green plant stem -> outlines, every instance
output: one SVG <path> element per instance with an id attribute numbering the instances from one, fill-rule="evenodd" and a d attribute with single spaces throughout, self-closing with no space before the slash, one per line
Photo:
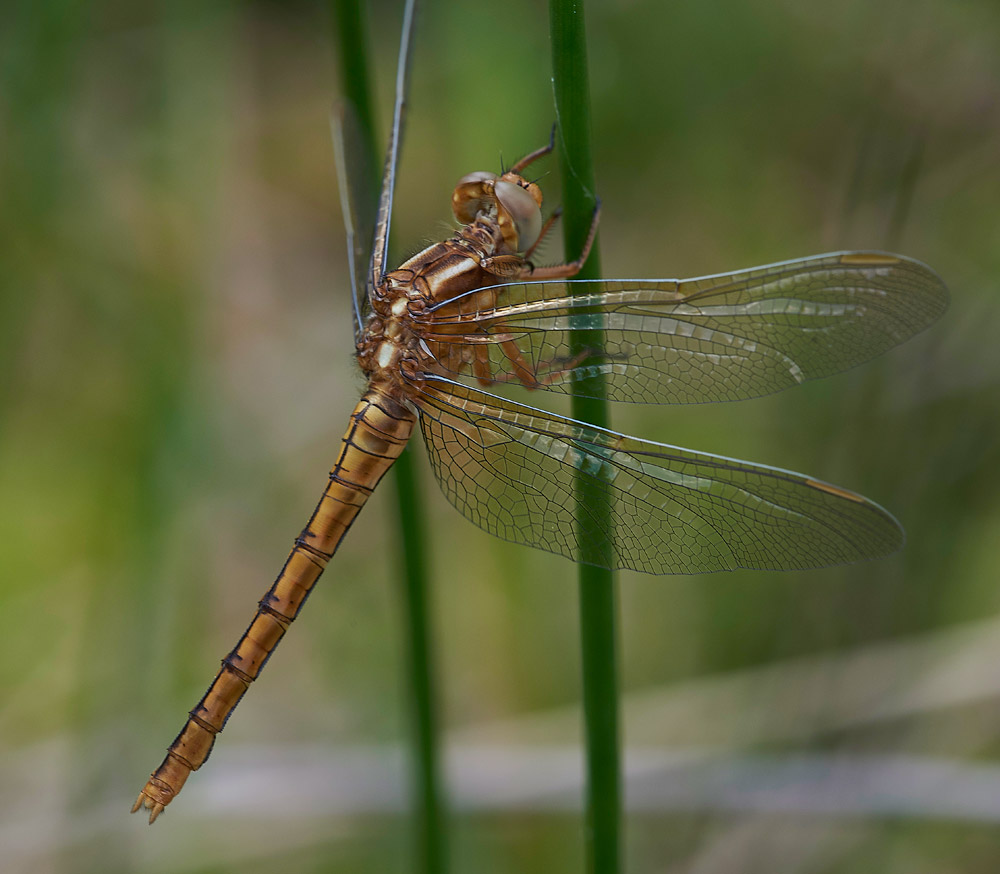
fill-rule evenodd
<path id="1" fill-rule="evenodd" d="M 414 800 L 418 849 L 415 859 L 421 860 L 419 869 L 427 874 L 442 874 L 446 869 L 446 837 L 440 774 L 440 750 L 437 711 L 437 701 L 431 642 L 428 583 L 426 565 L 424 524 L 419 509 L 421 504 L 412 448 L 407 448 L 394 465 L 394 479 L 402 549 L 399 554 L 401 575 L 403 580 L 406 626 L 407 684 L 410 689 L 413 753 L 415 772 L 412 790 Z"/>
<path id="2" fill-rule="evenodd" d="M 369 179 L 373 203 L 377 202 L 379 181 L 377 168 L 381 167 L 378 155 L 373 103 L 373 88 L 370 74 L 369 51 L 369 42 L 362 10 L 358 0 L 331 0 L 331 12 L 334 22 L 334 39 L 337 49 L 343 99 L 349 102 L 356 112 L 372 174 Z"/>
<path id="3" fill-rule="evenodd" d="M 430 627 L 429 589 L 421 499 L 412 450 L 408 447 L 394 464 L 394 477 L 398 525 L 399 563 L 404 602 L 406 683 L 410 693 L 414 815 L 417 847 L 413 855 L 414 869 L 425 874 L 444 874 L 447 867 L 447 841 L 442 798 L 436 689 Z M 369 169 L 383 166 L 376 154 L 368 40 L 358 0 L 331 0 L 345 98 L 353 104 L 362 129 Z M 373 172 L 370 182 L 372 204 L 377 201 L 379 180 Z"/>
<path id="4" fill-rule="evenodd" d="M 617 597 L 613 572 L 586 562 L 607 563 L 610 557 L 606 544 L 598 544 L 584 533 L 595 526 L 611 532 L 612 506 L 607 487 L 585 475 L 579 475 L 576 486 L 578 537 L 581 545 L 579 579 L 583 691 L 586 745 L 587 787 L 586 838 L 587 870 L 593 874 L 613 874 L 619 870 L 621 851 L 621 791 L 617 680 Z M 553 57 L 553 75 L 563 186 L 564 241 L 568 257 L 575 257 L 583 248 L 597 203 L 591 155 L 589 101 L 583 0 L 550 0 L 550 23 Z M 603 379 L 589 376 L 585 384 L 589 397 L 572 396 L 573 417 L 607 428 L 609 417 Z M 603 346 L 601 330 L 573 332 L 579 335 L 576 351 Z M 598 278 L 600 271 L 596 242 L 579 278 Z"/>

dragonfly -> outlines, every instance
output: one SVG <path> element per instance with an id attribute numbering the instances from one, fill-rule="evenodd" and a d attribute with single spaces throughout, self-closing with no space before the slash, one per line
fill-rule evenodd
<path id="1" fill-rule="evenodd" d="M 727 401 L 761 396 L 851 368 L 899 344 L 931 325 L 947 308 L 947 290 L 937 274 L 917 260 L 875 251 L 840 252 L 695 278 L 574 280 L 590 251 L 600 216 L 597 206 L 585 247 L 572 262 L 538 267 L 531 260 L 559 213 L 542 220 L 542 190 L 525 176 L 526 169 L 553 149 L 554 139 L 501 173 L 477 172 L 461 177 L 451 198 L 458 231 L 388 271 L 389 227 L 404 108 L 413 5 L 404 22 L 392 126 L 377 211 L 367 232 L 363 198 L 352 194 L 351 154 L 343 122 L 335 132 L 352 283 L 357 360 L 369 383 L 354 410 L 317 506 L 247 628 L 134 803 L 154 821 L 208 758 L 217 736 L 293 621 L 365 503 L 419 426 L 434 473 L 446 497 L 467 519 L 500 538 L 599 565 L 656 574 L 701 573 L 747 568 L 780 570 L 814 568 L 882 557 L 902 547 L 903 529 L 889 512 L 861 495 L 801 473 L 631 437 L 502 397 L 488 388 L 514 384 L 532 391 L 587 393 L 598 376 L 612 401 L 663 404 Z M 580 481 L 600 487 L 611 512 L 588 514 L 576 501 Z"/>

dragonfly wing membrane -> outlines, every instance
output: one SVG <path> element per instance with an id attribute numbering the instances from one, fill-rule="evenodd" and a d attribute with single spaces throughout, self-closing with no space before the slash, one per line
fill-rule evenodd
<path id="1" fill-rule="evenodd" d="M 905 341 L 934 322 L 947 307 L 947 291 L 941 279 L 924 264 L 898 256 L 862 252 L 825 255 L 725 274 L 686 280 L 593 280 L 513 283 L 503 287 L 496 308 L 476 313 L 464 300 L 455 300 L 434 314 L 437 341 L 488 346 L 493 378 L 499 382 L 523 381 L 525 363 L 536 381 L 531 387 L 569 392 L 581 378 L 602 373 L 611 400 L 644 403 L 703 403 L 758 397 L 851 368 Z M 581 351 L 574 338 L 595 328 L 603 332 L 602 347 Z M 518 371 L 510 354 L 510 340 L 521 350 Z"/>
<path id="2" fill-rule="evenodd" d="M 369 282 L 372 288 L 378 285 L 385 273 L 388 254 L 388 245 L 399 150 L 402 141 L 409 87 L 409 69 L 412 51 L 418 0 L 407 0 L 404 7 L 402 28 L 397 66 L 393 119 L 388 140 L 379 199 L 375 223 L 375 233 L 369 269 Z"/>
<path id="3" fill-rule="evenodd" d="M 820 567 L 885 556 L 903 545 L 903 530 L 889 513 L 863 497 L 796 473 L 628 437 L 520 405 L 442 378 L 428 378 L 418 400 L 421 425 L 434 472 L 450 502 L 471 521 L 500 538 L 564 555 L 574 560 L 656 574 L 710 572 L 742 568 L 797 569 Z M 580 472 L 611 492 L 612 517 L 584 513 L 579 520 L 574 481 Z"/>
<path id="4" fill-rule="evenodd" d="M 352 293 L 355 335 L 356 340 L 360 337 L 368 308 L 367 284 L 374 237 L 376 204 L 372 194 L 374 169 L 371 165 L 357 113 L 350 103 L 343 101 L 335 108 L 331 122 L 335 151 L 338 185 L 346 234 Z"/>

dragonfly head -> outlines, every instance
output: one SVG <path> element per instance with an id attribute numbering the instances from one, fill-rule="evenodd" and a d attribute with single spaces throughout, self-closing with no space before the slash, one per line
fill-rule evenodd
<path id="1" fill-rule="evenodd" d="M 498 224 L 506 244 L 512 252 L 522 252 L 532 247 L 539 237 L 542 225 L 541 212 L 542 194 L 537 184 L 528 181 L 514 171 L 508 171 L 501 176 L 485 171 L 480 171 L 463 176 L 457 184 L 452 197 L 453 210 L 457 219 L 464 224 L 472 223 L 479 215 L 493 218 Z"/>

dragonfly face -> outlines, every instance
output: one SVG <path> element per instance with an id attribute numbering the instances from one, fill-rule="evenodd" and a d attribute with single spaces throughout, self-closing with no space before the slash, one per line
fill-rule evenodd
<path id="1" fill-rule="evenodd" d="M 463 224 L 470 224 L 479 216 L 492 219 L 499 227 L 509 253 L 522 252 L 532 248 L 538 241 L 542 228 L 541 208 L 543 195 L 537 184 L 526 181 L 518 172 L 508 171 L 501 178 L 490 172 L 478 171 L 463 177 L 456 186 L 452 199 L 452 207 L 456 218 Z"/>

